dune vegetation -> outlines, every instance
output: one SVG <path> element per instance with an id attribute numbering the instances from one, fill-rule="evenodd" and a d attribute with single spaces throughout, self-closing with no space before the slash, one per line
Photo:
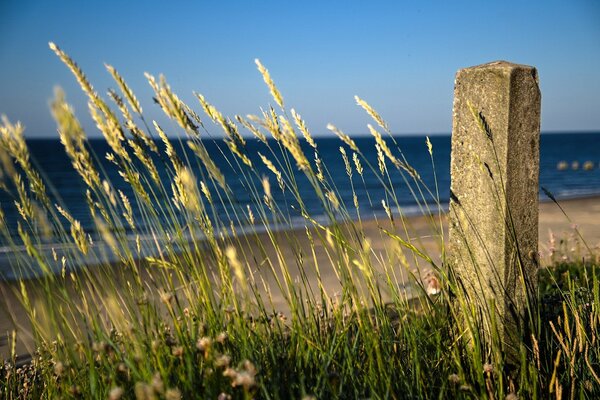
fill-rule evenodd
<path id="1" fill-rule="evenodd" d="M 73 398 L 136 399 L 333 398 L 592 398 L 600 394 L 600 294 L 597 257 L 589 252 L 580 236 L 572 238 L 581 246 L 577 253 L 569 252 L 564 241 L 554 245 L 540 273 L 538 292 L 519 334 L 524 338 L 516 359 L 508 357 L 497 331 L 489 341 L 482 336 L 481 318 L 455 283 L 452 265 L 445 264 L 444 213 L 436 187 L 428 187 L 407 161 L 384 119 L 360 97 L 356 104 L 373 119 L 369 128 L 376 149 L 360 149 L 352 138 L 331 124 L 328 129 L 339 138 L 339 154 L 322 154 L 300 113 L 288 107 L 266 68 L 257 60 L 257 66 L 275 103 L 254 115 L 225 117 L 202 94 L 195 94 L 202 117 L 172 91 L 165 78 L 145 74 L 156 102 L 170 122 L 164 126 L 145 118 L 140 101 L 115 68 L 106 66 L 116 85 L 104 100 L 70 56 L 51 42 L 50 47 L 72 72 L 88 99 L 89 112 L 111 151 L 95 155 L 81 124 L 59 88 L 50 106 L 64 149 L 85 186 L 85 198 L 96 232 L 88 232 L 59 200 L 29 154 L 23 126 L 4 117 L 0 129 L 1 188 L 14 202 L 1 205 L 0 226 L 2 244 L 14 249 L 13 267 L 37 277 L 4 283 L 4 291 L 15 296 L 24 311 L 18 329 L 10 334 L 10 353 L 0 377 L 1 398 Z M 385 217 L 372 216 L 357 203 L 345 204 L 338 191 L 342 183 L 328 172 L 327 159 L 339 156 L 346 166 L 345 188 L 376 184 L 385 189 L 386 197 L 368 199 L 384 206 Z M 389 176 L 400 174 L 424 215 L 437 248 L 434 254 L 410 236 L 410 222 L 403 214 Z M 219 156 L 233 169 L 252 206 L 240 206 L 232 186 L 213 158 Z M 321 203 L 325 218 L 310 215 L 298 188 L 299 176 L 310 186 Z M 105 158 L 128 186 L 127 193 L 116 188 L 98 158 Z M 21 363 L 17 349 L 26 332 L 31 332 L 31 358 Z M 4 219 L 8 207 L 14 207 L 20 217 L 14 233 Z M 207 151 L 206 142 L 225 136 L 219 155 Z M 422 144 L 435 172 L 435 151 L 428 139 Z M 249 154 L 247 141 L 261 142 L 261 154 Z M 375 225 L 378 237 L 365 234 L 368 222 Z M 366 169 L 377 181 L 365 182 Z M 376 164 L 364 155 L 377 152 Z M 385 248 L 376 247 L 375 240 L 385 241 Z M 334 289 L 326 277 L 334 276 Z M 291 206 L 282 208 L 282 198 Z"/>

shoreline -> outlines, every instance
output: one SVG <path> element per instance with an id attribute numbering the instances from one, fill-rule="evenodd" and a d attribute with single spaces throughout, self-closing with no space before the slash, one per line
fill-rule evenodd
<path id="1" fill-rule="evenodd" d="M 48 242 L 37 246 L 38 251 L 42 252 L 44 257 L 49 263 L 50 268 L 56 276 L 62 272 L 62 267 L 60 260 L 64 254 L 70 260 L 72 251 L 77 254 L 79 265 L 75 268 L 67 268 L 66 273 L 78 273 L 87 268 L 95 268 L 101 265 L 119 263 L 118 258 L 101 239 L 97 238 L 86 256 L 81 255 L 74 244 L 67 244 Z M 0 282 L 17 282 L 22 279 L 27 281 L 39 279 L 42 275 L 40 271 L 15 272 L 9 265 L 15 264 L 19 257 L 28 258 L 25 246 L 12 247 L 2 246 L 0 250 Z M 236 227 L 236 236 L 262 235 L 270 231 L 274 233 L 290 231 L 305 230 L 305 218 L 298 217 L 299 222 L 286 225 L 271 226 L 267 229 L 261 224 L 242 226 Z M 435 204 L 423 205 L 412 204 L 402 207 L 402 215 L 405 220 L 416 220 L 438 214 L 432 213 L 428 214 L 423 212 L 425 208 L 431 207 L 434 213 L 437 209 Z M 574 212 L 579 212 L 568 205 L 574 202 L 588 202 L 596 200 L 600 204 L 600 193 L 592 194 L 557 197 L 556 199 L 561 206 Z M 147 257 L 156 257 L 155 247 L 156 243 L 153 237 L 147 235 L 141 237 L 141 254 L 137 259 L 143 259 Z M 546 195 L 540 195 L 539 201 L 540 225 L 546 221 L 542 221 L 542 211 L 547 212 L 548 204 L 556 207 L 553 200 Z M 386 220 L 387 216 L 384 210 L 372 211 L 361 221 L 367 224 L 375 220 Z M 360 221 L 356 215 L 349 220 L 339 220 L 340 225 L 356 224 Z M 325 226 L 331 226 L 325 215 L 318 215 L 314 219 Z M 129 234 L 127 239 L 130 248 L 135 248 L 137 239 Z M 201 231 L 194 232 L 197 241 L 204 242 L 206 239 Z M 440 206 L 442 215 L 446 215 L 448 211 L 448 202 Z M 227 229 L 219 234 L 229 238 L 234 235 Z M 400 214 L 396 208 L 393 212 L 394 217 L 399 219 Z M 56 260 L 52 260 L 52 251 L 56 252 Z M 191 237 L 188 233 L 188 244 L 192 241 Z M 102 255 L 103 259 L 98 258 L 98 254 Z"/>
<path id="2" fill-rule="evenodd" d="M 332 294 L 340 289 L 340 284 L 322 243 L 316 239 L 312 248 L 304 227 L 270 232 L 271 237 L 267 232 L 237 235 L 234 245 L 247 261 L 250 268 L 259 273 L 266 258 L 273 260 L 277 257 L 271 240 L 275 241 L 281 248 L 280 256 L 289 261 L 288 266 L 292 279 L 299 279 L 302 274 L 293 261 L 298 252 L 307 255 L 314 249 L 314 256 L 320 268 L 319 274 L 328 293 Z M 566 247 L 577 237 L 573 233 L 573 225 L 576 224 L 582 236 L 593 251 L 600 249 L 600 196 L 562 200 L 558 202 L 569 217 L 570 222 L 555 203 L 549 200 L 539 204 L 539 251 L 544 261 L 541 265 L 547 265 L 547 255 L 551 246 L 550 232 L 557 238 L 564 238 Z M 18 281 L 0 281 L 0 289 L 4 295 L 0 314 L 0 356 L 8 356 L 8 341 L 4 340 L 15 327 L 20 334 L 17 346 L 17 354 L 32 350 L 32 338 L 27 336 L 27 316 L 15 293 L 19 286 Z M 434 236 L 429 220 L 431 215 L 405 216 L 406 228 L 412 243 L 431 257 L 440 266 L 441 249 Z M 385 259 L 393 253 L 397 243 L 389 245 L 391 239 L 382 233 L 382 226 L 388 230 L 389 222 L 386 218 L 377 219 L 373 217 L 356 223 L 371 243 L 372 251 Z M 90 275 L 97 284 L 108 278 L 123 283 L 116 273 L 109 277 L 106 272 L 97 267 L 90 267 L 74 272 L 83 279 Z M 395 285 L 407 288 L 406 268 L 394 263 L 397 274 Z M 272 306 L 277 309 L 285 309 L 285 300 L 275 293 Z M 275 287 L 275 280 L 269 273 L 259 275 L 270 287 Z M 315 268 L 307 268 L 305 279 L 316 280 Z M 27 286 L 34 288 L 39 278 L 25 280 Z M 442 217 L 445 235 L 447 231 L 446 213 Z M 411 258 L 409 252 L 405 250 L 407 258 Z M 226 244 L 232 240 L 225 239 Z"/>

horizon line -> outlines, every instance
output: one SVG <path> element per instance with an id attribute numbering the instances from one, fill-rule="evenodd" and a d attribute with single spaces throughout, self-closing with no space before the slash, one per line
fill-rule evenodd
<path id="1" fill-rule="evenodd" d="M 600 134 L 600 129 L 586 129 L 584 130 L 548 130 L 540 131 L 540 135 L 571 134 Z M 434 132 L 430 133 L 392 133 L 393 138 L 400 136 L 405 137 L 432 137 L 451 136 L 451 132 Z M 25 140 L 60 140 L 59 136 L 33 136 L 25 135 Z M 315 139 L 330 139 L 338 138 L 334 134 L 313 134 Z M 372 137 L 370 134 L 365 132 L 366 133 L 349 133 L 348 136 L 355 138 L 368 138 Z M 106 140 L 100 133 L 99 135 L 88 136 L 86 140 Z M 220 136 L 218 137 L 208 137 L 200 138 L 203 140 L 218 140 L 225 139 L 225 136 Z M 247 139 L 255 138 L 255 136 L 242 134 L 243 137 Z M 184 137 L 186 136 L 166 135 L 171 138 Z M 153 138 L 159 141 L 161 140 L 157 138 Z M 270 137 L 267 139 L 274 139 Z M 300 134 L 298 137 L 302 137 Z"/>

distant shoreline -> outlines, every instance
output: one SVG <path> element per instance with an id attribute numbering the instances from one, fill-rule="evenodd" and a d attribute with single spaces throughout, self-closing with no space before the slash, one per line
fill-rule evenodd
<path id="1" fill-rule="evenodd" d="M 451 132 L 433 132 L 431 133 L 392 133 L 392 137 L 411 138 L 440 137 L 451 137 Z M 540 132 L 541 136 L 566 134 L 571 135 L 577 135 L 600 134 L 600 129 L 595 130 L 552 130 Z M 32 137 L 26 134 L 26 141 L 51 140 L 59 140 L 58 134 L 51 135 L 46 136 L 36 135 Z M 319 134 L 315 132 L 314 137 L 317 139 L 325 139 L 340 140 L 336 136 L 330 133 Z M 366 132 L 364 133 L 348 133 L 349 136 L 353 138 L 368 138 L 372 136 Z M 92 135 L 88 136 L 88 141 L 106 141 L 99 132 L 97 135 Z M 200 139 L 209 141 L 222 139 L 222 137 L 212 137 Z M 252 139 L 256 137 L 249 134 L 243 134 L 241 135 L 247 139 Z M 173 135 L 167 135 L 171 138 L 176 138 L 179 136 Z M 161 140 L 156 138 L 155 140 L 158 142 Z"/>
<path id="2" fill-rule="evenodd" d="M 585 210 L 579 210 L 580 207 L 587 207 L 598 204 L 598 214 L 594 216 L 597 220 L 598 226 L 600 227 L 600 193 L 587 195 L 557 198 L 558 203 L 566 210 L 569 210 L 573 215 L 572 219 L 576 219 Z M 554 204 L 553 200 L 542 194 L 539 201 L 540 207 L 540 225 L 544 223 L 544 216 L 548 215 L 550 211 L 553 207 L 559 209 Z M 266 228 L 261 225 L 252 226 L 238 227 L 238 236 L 242 237 L 246 235 L 261 235 L 266 234 Z M 428 215 L 418 210 L 418 207 L 411 206 L 409 212 L 405 210 L 409 207 L 403 208 L 403 216 L 409 223 L 424 218 Z M 305 225 L 299 224 L 288 226 L 272 226 L 269 230 L 275 233 L 301 231 L 305 231 Z M 8 264 L 9 258 L 14 257 L 15 250 L 6 248 L 0 248 L 0 267 Z M 386 220 L 388 216 L 383 212 L 377 212 L 362 217 L 362 223 L 372 223 L 377 220 Z M 74 247 L 69 245 L 49 243 L 38 249 L 45 253 L 48 259 L 53 248 L 60 253 L 62 247 Z M 11 275 L 7 277 L 0 277 L 0 282 L 12 282 L 17 281 L 21 278 Z M 25 277 L 26 280 L 36 280 L 41 275 L 31 274 Z M 448 209 L 448 203 L 442 204 L 442 215 L 446 216 Z M 83 265 L 93 268 L 99 263 L 91 261 Z M 26 249 L 22 246 L 16 250 L 25 253 Z M 114 260 L 108 260 L 107 262 L 112 264 L 117 262 L 116 256 Z M 224 231 L 224 237 L 230 237 L 231 233 Z M 552 217 L 553 224 L 557 223 L 555 220 L 561 217 Z M 351 220 L 354 224 L 360 221 L 356 218 Z M 400 214 L 397 212 L 394 213 L 395 218 L 399 218 Z M 320 222 L 327 226 L 329 222 L 324 220 Z M 350 221 L 339 220 L 342 225 Z M 151 254 L 143 254 L 141 258 L 148 256 L 154 256 Z M 95 249 L 101 252 L 106 251 L 106 249 Z M 598 232 L 598 240 L 600 241 L 600 228 Z M 58 273 L 61 269 L 57 269 L 54 273 Z M 205 241 L 201 237 L 199 241 Z M 133 237 L 131 244 L 134 245 Z"/>

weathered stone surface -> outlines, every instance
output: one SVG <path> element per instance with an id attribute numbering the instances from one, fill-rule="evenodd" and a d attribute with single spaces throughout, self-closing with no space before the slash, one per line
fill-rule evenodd
<path id="1" fill-rule="evenodd" d="M 489 338 L 491 308 L 495 308 L 500 335 L 507 351 L 515 353 L 521 340 L 519 327 L 525 317 L 527 293 L 535 293 L 537 274 L 538 226 L 538 199 L 540 104 L 541 97 L 538 85 L 537 71 L 533 67 L 498 61 L 458 71 L 455 82 L 452 137 L 450 222 L 449 233 L 449 262 L 469 302 L 478 306 L 481 313 L 484 330 Z"/>

